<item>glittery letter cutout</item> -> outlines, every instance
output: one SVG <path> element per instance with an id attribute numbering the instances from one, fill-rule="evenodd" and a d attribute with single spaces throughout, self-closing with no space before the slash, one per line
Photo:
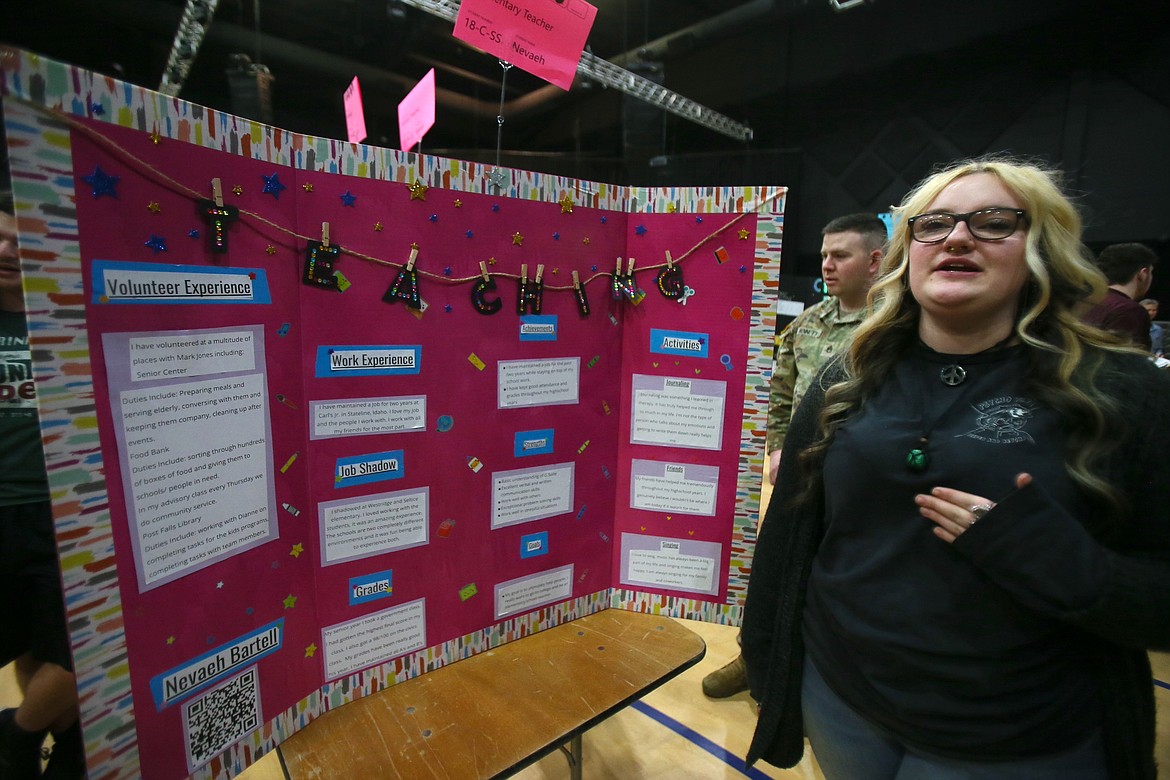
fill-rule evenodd
<path id="1" fill-rule="evenodd" d="M 541 314 L 543 285 L 541 281 L 520 280 L 519 289 L 519 297 L 517 303 L 517 313 L 521 315 L 528 313 L 537 315 Z"/>
<path id="2" fill-rule="evenodd" d="M 213 253 L 224 254 L 228 252 L 228 239 L 226 227 L 227 223 L 238 219 L 238 208 L 231 206 L 217 206 L 213 200 L 201 199 L 197 202 L 202 216 L 212 226 L 209 232 L 210 248 Z"/>
<path id="3" fill-rule="evenodd" d="M 501 311 L 503 304 L 498 297 L 491 300 L 485 299 L 485 292 L 494 292 L 497 288 L 495 280 L 481 278 L 476 280 L 471 291 L 471 297 L 475 310 L 484 315 L 491 315 Z"/>
<path id="4" fill-rule="evenodd" d="M 381 299 L 389 304 L 401 299 L 410 309 L 421 310 L 421 302 L 420 298 L 417 272 L 411 267 L 403 267 L 399 271 L 395 279 Z"/>
<path id="5" fill-rule="evenodd" d="M 574 288 L 574 294 L 578 310 L 581 316 L 588 316 L 590 312 L 588 299 L 584 285 L 576 284 Z"/>
<path id="6" fill-rule="evenodd" d="M 306 285 L 337 290 L 339 283 L 334 274 L 334 263 L 338 258 L 340 251 L 340 247 L 334 244 L 326 247 L 320 242 L 308 241 L 308 248 L 304 270 L 303 281 Z"/>
<path id="7" fill-rule="evenodd" d="M 614 274 L 612 282 L 612 291 L 614 300 L 620 300 L 624 297 L 632 301 L 639 300 L 638 292 L 635 280 L 634 274 Z"/>
<path id="8" fill-rule="evenodd" d="M 682 296 L 685 286 L 681 268 L 676 265 L 669 265 L 659 272 L 656 279 L 658 288 L 663 296 L 669 299 L 677 299 Z"/>

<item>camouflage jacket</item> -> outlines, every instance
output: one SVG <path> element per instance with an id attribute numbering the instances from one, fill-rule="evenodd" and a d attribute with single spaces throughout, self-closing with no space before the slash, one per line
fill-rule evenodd
<path id="1" fill-rule="evenodd" d="M 778 451 L 783 444 L 792 415 L 819 370 L 831 357 L 843 351 L 857 325 L 861 322 L 866 313 L 864 309 L 846 313 L 840 313 L 838 298 L 833 297 L 825 300 L 805 310 L 792 321 L 779 337 L 774 369 L 771 381 L 767 428 L 768 452 Z"/>

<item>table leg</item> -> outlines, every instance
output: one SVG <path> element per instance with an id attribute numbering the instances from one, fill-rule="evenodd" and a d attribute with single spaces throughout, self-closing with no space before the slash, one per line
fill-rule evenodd
<path id="1" fill-rule="evenodd" d="M 582 736 L 579 734 L 572 737 L 568 746 L 563 745 L 559 748 L 565 755 L 570 768 L 570 780 L 582 780 Z"/>

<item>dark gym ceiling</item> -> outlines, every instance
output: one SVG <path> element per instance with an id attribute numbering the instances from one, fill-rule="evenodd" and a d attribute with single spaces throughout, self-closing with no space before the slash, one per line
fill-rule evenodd
<path id="1" fill-rule="evenodd" d="M 876 85 L 891 95 L 915 94 L 929 101 L 933 73 L 970 72 L 970 88 L 994 97 L 1014 88 L 1012 83 L 985 84 L 981 77 L 989 63 L 1002 75 L 1004 63 L 1018 62 L 1021 81 L 1037 68 L 1068 68 L 1075 60 L 1112 62 L 1116 68 L 1142 69 L 1150 57 L 1166 58 L 1142 45 L 1144 31 L 1157 20 L 1146 15 L 1165 3 L 1035 0 L 874 0 L 837 9 L 830 0 L 593 0 L 599 11 L 587 44 L 594 55 L 662 81 L 666 87 L 753 128 L 754 141 L 737 141 L 669 114 L 648 131 L 639 125 L 655 114 L 629 110 L 630 100 L 617 91 L 579 80 L 568 93 L 512 67 L 505 78 L 502 134 L 497 138 L 503 69 L 497 60 L 453 39 L 451 22 L 393 0 L 221 0 L 179 97 L 233 113 L 248 113 L 229 89 L 228 71 L 237 54 L 264 65 L 272 73 L 270 122 L 293 131 L 344 138 L 342 93 L 355 75 L 361 78 L 370 143 L 397 146 L 396 103 L 432 67 L 439 92 L 436 125 L 423 141 L 423 151 L 491 162 L 497 146 L 527 154 L 618 160 L 629 154 L 630 134 L 639 134 L 642 153 L 729 152 L 784 147 L 841 122 L 849 122 L 862 92 L 871 97 Z M 0 41 L 157 89 L 186 0 L 42 0 L 7 3 L 0 24 Z"/>

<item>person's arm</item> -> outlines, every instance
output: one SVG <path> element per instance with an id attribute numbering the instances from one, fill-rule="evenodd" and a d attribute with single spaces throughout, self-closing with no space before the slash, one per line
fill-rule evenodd
<path id="1" fill-rule="evenodd" d="M 796 450 L 813 441 L 803 435 L 806 429 L 804 417 L 800 415 L 793 422 L 792 434 L 787 437 L 785 446 L 790 448 L 791 457 L 781 461 L 778 479 L 761 523 L 753 556 L 740 638 L 741 652 L 745 661 L 750 693 L 757 702 L 762 703 L 769 673 L 773 670 L 773 646 L 777 642 L 778 614 L 786 565 L 792 564 L 795 527 L 801 516 L 796 510 L 796 500 L 801 488 L 801 470 Z M 807 399 L 801 407 L 807 409 L 812 405 Z M 816 418 L 811 411 L 808 416 Z"/>
<path id="2" fill-rule="evenodd" d="M 1111 454 L 1117 467 L 1109 472 L 1110 481 L 1125 495 L 1129 510 L 1119 519 L 1094 518 L 1092 532 L 1049 495 L 1043 484 L 1017 478 L 1021 487 L 1006 485 L 1004 497 L 990 497 L 995 507 L 953 541 L 955 550 L 975 563 L 989 577 L 1020 602 L 1043 616 L 1066 622 L 1119 644 L 1142 649 L 1170 650 L 1170 380 L 1140 360 L 1132 366 L 1140 381 L 1128 383 L 1122 403 L 1128 412 L 1129 432 Z M 964 495 L 951 500 L 957 508 L 969 499 Z"/>
<path id="3" fill-rule="evenodd" d="M 769 453 L 769 480 L 771 484 L 776 484 L 781 453 L 790 424 L 793 412 L 793 399 L 797 374 L 793 340 L 799 318 L 789 324 L 780 337 L 775 360 L 775 364 L 771 380 L 767 421 L 767 446 Z"/>
<path id="4" fill-rule="evenodd" d="M 770 668 L 782 587 L 785 577 L 800 575 L 791 569 L 795 557 L 811 557 L 811 552 L 802 545 L 815 545 L 811 540 L 817 534 L 806 523 L 820 524 L 818 501 L 802 505 L 798 500 L 805 488 L 805 475 L 798 454 L 820 437 L 819 418 L 824 399 L 824 387 L 828 386 L 827 375 L 839 376 L 839 369 L 834 363 L 821 372 L 804 395 L 789 428 L 784 444 L 787 455 L 781 462 L 778 480 L 761 523 L 750 574 L 741 635 L 742 652 L 747 666 L 749 683 L 753 697 L 760 701 Z"/>
<path id="5" fill-rule="evenodd" d="M 1105 547 L 1035 483 L 1013 492 L 954 542 L 955 549 L 970 559 L 1017 600 L 1042 615 L 1067 622 L 1116 643 L 1138 648 L 1170 650 L 1170 545 L 1162 513 L 1160 530 L 1150 523 L 1138 523 L 1151 533 L 1141 536 L 1143 550 L 1128 546 L 1120 551 Z"/>

